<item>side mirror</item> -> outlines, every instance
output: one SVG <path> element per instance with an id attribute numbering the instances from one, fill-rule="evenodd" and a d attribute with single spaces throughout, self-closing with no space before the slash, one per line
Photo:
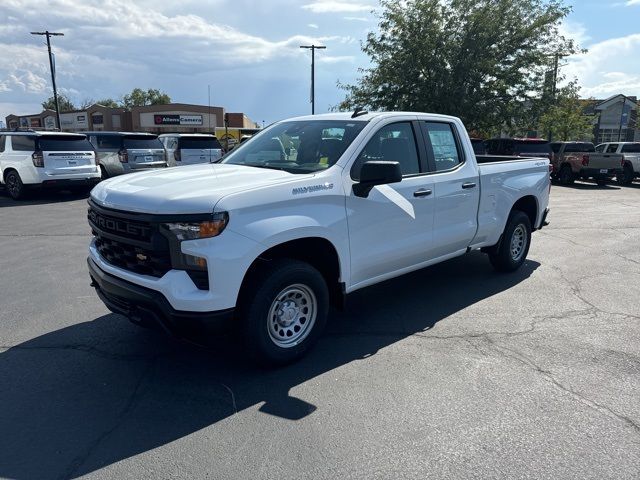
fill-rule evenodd
<path id="1" fill-rule="evenodd" d="M 371 190 L 374 186 L 400 182 L 402 179 L 402 174 L 399 162 L 387 161 L 369 161 L 364 163 L 361 169 L 359 183 L 353 185 L 353 190 L 355 195 L 361 197 L 366 198 Z"/>

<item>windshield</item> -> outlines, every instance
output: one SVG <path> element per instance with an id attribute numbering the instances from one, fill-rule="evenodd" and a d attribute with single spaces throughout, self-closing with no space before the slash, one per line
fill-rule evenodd
<path id="1" fill-rule="evenodd" d="M 164 147 L 161 141 L 157 137 L 151 136 L 129 136 L 124 138 L 124 149 L 163 149 Z"/>
<path id="2" fill-rule="evenodd" d="M 640 153 L 640 143 L 635 143 L 631 144 L 624 144 L 621 151 L 624 153 Z"/>
<path id="3" fill-rule="evenodd" d="M 516 152 L 521 153 L 552 153 L 552 151 L 549 142 L 515 142 L 515 145 L 514 145 Z"/>
<path id="4" fill-rule="evenodd" d="M 181 137 L 179 141 L 179 147 L 182 149 L 223 149 L 220 143 L 216 137 Z"/>
<path id="5" fill-rule="evenodd" d="M 45 151 L 93 151 L 93 147 L 87 139 L 86 137 L 80 136 L 43 136 L 38 139 L 38 146 L 40 150 Z"/>
<path id="6" fill-rule="evenodd" d="M 249 142 L 242 143 L 220 163 L 284 170 L 291 173 L 309 173 L 326 169 L 335 164 L 344 152 L 368 122 L 362 121 L 314 120 L 284 122 L 272 126 L 258 134 Z"/>

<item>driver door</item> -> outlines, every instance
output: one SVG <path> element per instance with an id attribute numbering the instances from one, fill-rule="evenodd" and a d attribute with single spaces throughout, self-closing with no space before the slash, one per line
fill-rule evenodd
<path id="1" fill-rule="evenodd" d="M 374 160 L 395 161 L 400 163 L 403 176 L 402 182 L 375 186 L 364 199 L 353 194 L 350 181 L 346 199 L 346 206 L 351 258 L 351 276 L 348 289 L 363 287 L 384 277 L 391 278 L 429 259 L 432 242 L 435 198 L 433 182 L 427 172 L 423 142 L 418 124 L 412 120 L 385 124 L 371 137 L 353 164 L 350 173 L 352 179 L 357 181 L 364 162 Z"/>

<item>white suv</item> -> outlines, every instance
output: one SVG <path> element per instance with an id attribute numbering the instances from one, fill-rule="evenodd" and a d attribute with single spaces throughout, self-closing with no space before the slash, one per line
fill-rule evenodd
<path id="1" fill-rule="evenodd" d="M 175 160 L 175 166 L 204 163 L 210 163 L 220 159 L 223 153 L 222 146 L 219 141 L 214 135 L 208 134 L 163 134 L 158 137 L 163 143 L 167 153 L 167 157 L 169 161 Z"/>
<path id="2" fill-rule="evenodd" d="M 0 183 L 4 184 L 7 193 L 14 199 L 24 198 L 29 187 L 49 187 L 88 191 L 100 180 L 100 174 L 96 164 L 94 150 L 85 135 L 54 132 L 0 132 Z"/>

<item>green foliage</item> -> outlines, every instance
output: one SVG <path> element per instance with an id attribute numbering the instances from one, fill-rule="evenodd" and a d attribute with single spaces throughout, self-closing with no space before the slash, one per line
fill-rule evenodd
<path id="1" fill-rule="evenodd" d="M 378 32 L 370 32 L 362 48 L 371 60 L 372 68 L 361 69 L 361 77 L 356 85 L 339 85 L 347 91 L 347 97 L 338 108 L 345 110 L 364 105 L 376 110 L 401 110 L 433 112 L 460 116 L 469 128 L 483 132 L 497 132 L 524 119 L 536 127 L 542 107 L 538 108 L 545 85 L 545 73 L 550 70 L 554 53 L 575 53 L 577 49 L 573 42 L 560 35 L 558 25 L 571 10 L 558 0 L 409 0 L 405 2 L 381 0 L 382 8 Z"/>
<path id="2" fill-rule="evenodd" d="M 135 106 L 141 106 L 172 103 L 169 95 L 156 89 L 152 89 L 144 90 L 139 88 L 135 88 L 128 94 L 124 95 L 122 102 L 124 107 L 128 109 Z"/>
<path id="3" fill-rule="evenodd" d="M 58 94 L 58 103 L 60 108 L 60 112 L 66 112 L 76 110 L 75 106 L 72 102 L 66 95 L 62 94 Z M 53 95 L 46 100 L 42 103 L 43 110 L 44 109 L 56 110 L 55 101 Z"/>
<path id="4" fill-rule="evenodd" d="M 540 125 L 544 133 L 551 132 L 553 140 L 567 141 L 574 140 L 591 140 L 593 136 L 593 118 L 583 114 L 584 107 L 579 97 L 579 87 L 575 80 L 558 91 L 555 105 L 551 106 L 540 118 Z"/>
<path id="5" fill-rule="evenodd" d="M 107 107 L 112 108 L 117 108 L 122 106 L 115 100 L 111 98 L 105 98 L 95 101 L 94 103 Z"/>

